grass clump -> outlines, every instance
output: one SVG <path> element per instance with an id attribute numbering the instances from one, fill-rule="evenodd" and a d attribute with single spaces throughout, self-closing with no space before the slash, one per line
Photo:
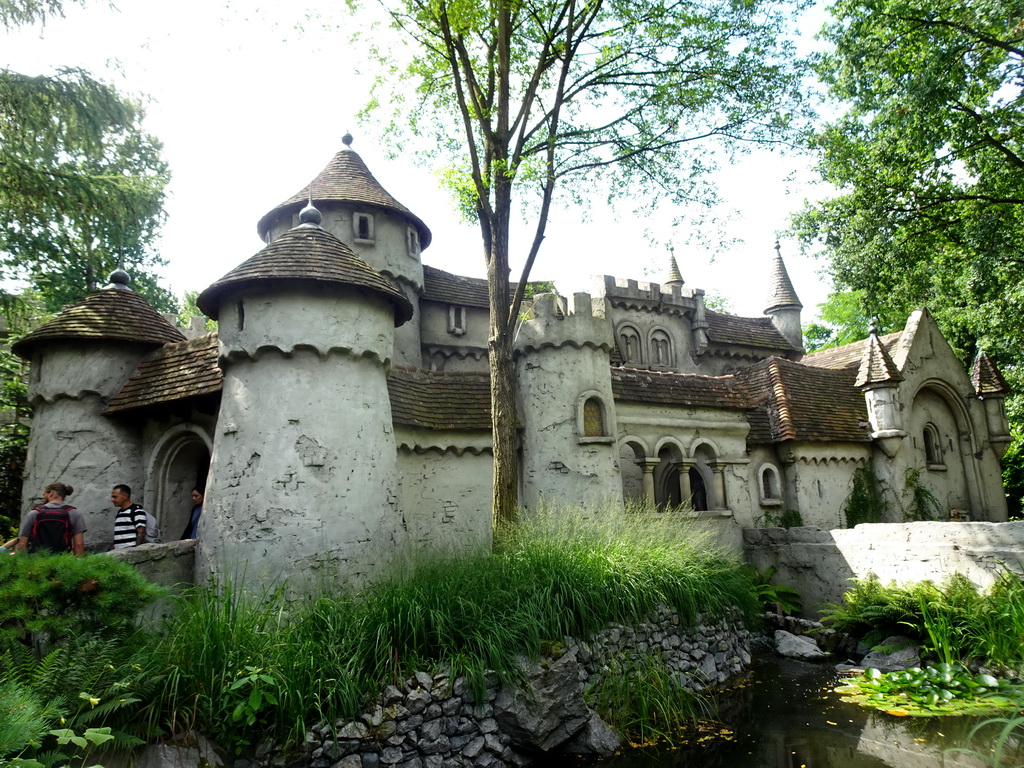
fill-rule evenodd
<path id="1" fill-rule="evenodd" d="M 196 726 L 222 743 L 239 748 L 270 735 L 283 741 L 300 737 L 310 720 L 352 717 L 387 685 L 419 670 L 448 669 L 453 676 L 465 675 L 478 694 L 484 690 L 486 670 L 495 670 L 504 681 L 518 680 L 520 655 L 537 658 L 545 645 L 569 635 L 585 639 L 612 622 L 627 623 L 639 620 L 662 603 L 668 605 L 690 624 L 701 614 L 730 617 L 736 607 L 752 620 L 760 611 L 747 569 L 724 555 L 692 525 L 676 516 L 610 513 L 590 519 L 569 510 L 531 515 L 518 525 L 498 532 L 493 554 L 454 560 L 417 562 L 402 577 L 379 583 L 354 599 L 344 596 L 287 602 L 283 590 L 250 594 L 229 585 L 217 591 L 201 590 L 184 599 L 157 651 L 170 667 L 162 702 L 166 716 L 178 726 Z M 638 715 L 616 715 L 621 724 L 636 720 L 663 729 L 659 689 L 650 680 L 667 685 L 668 669 L 646 669 L 640 679 L 624 673 L 619 681 L 635 679 Z"/>
<path id="2" fill-rule="evenodd" d="M 1024 665 L 1024 646 L 1019 642 L 1024 633 L 1024 583 L 1019 575 L 1005 568 L 991 587 L 981 592 L 963 575 L 953 575 L 940 585 L 927 581 L 902 585 L 884 585 L 874 578 L 854 580 L 854 587 L 844 595 L 843 603 L 828 605 L 823 612 L 825 620 L 838 630 L 864 639 L 867 644 L 874 645 L 891 635 L 904 634 L 915 640 L 938 661 L 944 663 L 979 663 L 994 667 L 1017 669 Z"/>

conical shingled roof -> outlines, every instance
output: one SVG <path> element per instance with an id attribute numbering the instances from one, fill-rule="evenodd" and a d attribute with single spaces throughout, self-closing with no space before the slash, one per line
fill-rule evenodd
<path id="1" fill-rule="evenodd" d="M 310 192 L 312 189 L 312 203 L 335 202 L 356 203 L 374 206 L 398 213 L 415 226 L 418 232 L 421 249 L 429 246 L 432 236 L 425 223 L 387 192 L 374 177 L 358 154 L 347 146 L 339 152 L 311 183 L 263 216 L 258 223 L 257 227 L 260 238 L 264 240 L 274 220 L 283 215 L 290 215 L 298 211 L 310 201 Z"/>
<path id="2" fill-rule="evenodd" d="M 873 328 L 863 354 L 854 387 L 861 388 L 868 388 L 888 384 L 894 384 L 904 380 L 904 378 L 881 342 L 876 331 Z"/>
<path id="3" fill-rule="evenodd" d="M 139 295 L 127 288 L 111 288 L 92 293 L 81 302 L 63 308 L 56 318 L 34 330 L 12 346 L 12 351 L 24 359 L 30 359 L 36 345 L 51 341 L 80 340 L 98 340 L 134 342 L 156 346 L 185 340 L 184 335 L 155 310 Z"/>
<path id="4" fill-rule="evenodd" d="M 251 287 L 269 281 L 296 281 L 314 284 L 333 284 L 359 287 L 382 295 L 392 302 L 395 310 L 395 326 L 400 326 L 412 317 L 413 307 L 405 295 L 363 261 L 349 248 L 334 236 L 316 224 L 304 223 L 288 231 L 202 292 L 197 300 L 197 306 L 209 317 L 217 319 L 221 302 L 227 293 Z"/>
<path id="5" fill-rule="evenodd" d="M 773 265 L 770 280 L 770 288 L 767 306 L 763 313 L 768 314 L 775 310 L 787 307 L 803 308 L 792 284 L 777 244 L 776 245 L 776 254 L 773 260 Z"/>
<path id="6" fill-rule="evenodd" d="M 986 353 L 980 352 L 974 362 L 971 374 L 971 381 L 975 392 L 978 396 L 1007 394 L 1012 390 Z"/>

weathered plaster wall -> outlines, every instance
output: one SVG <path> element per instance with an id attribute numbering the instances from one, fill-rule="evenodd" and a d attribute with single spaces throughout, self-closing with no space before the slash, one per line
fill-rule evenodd
<path id="1" fill-rule="evenodd" d="M 810 445 L 804 445 L 784 453 L 783 471 L 789 490 L 788 498 L 794 502 L 793 507 L 799 511 L 805 525 L 828 529 L 837 528 L 845 524 L 842 509 L 851 489 L 853 473 L 859 467 L 866 466 L 872 454 L 871 444 L 837 443 L 822 443 Z"/>
<path id="2" fill-rule="evenodd" d="M 81 341 L 74 344 L 53 342 L 41 345 L 34 356 L 28 392 L 34 411 L 23 487 L 23 505 L 26 510 L 41 502 L 42 489 L 48 484 L 59 481 L 74 486 L 74 494 L 66 500 L 82 512 L 88 529 L 85 535 L 86 547 L 91 550 L 108 549 L 113 539 L 113 508 L 110 501 L 110 492 L 114 484 L 126 483 L 136 491 L 137 501 L 144 501 L 144 466 L 139 434 L 135 426 L 101 415 L 108 401 L 118 391 L 151 347 L 121 342 L 99 343 Z"/>
<path id="3" fill-rule="evenodd" d="M 393 558 L 405 555 L 406 542 L 398 496 L 396 455 L 385 362 L 391 350 L 392 310 L 387 303 L 358 291 L 343 289 L 318 295 L 280 291 L 275 297 L 245 298 L 244 323 L 235 301 L 227 299 L 221 313 L 220 338 L 224 383 L 204 512 L 200 525 L 197 579 L 245 572 L 245 579 L 255 581 L 289 578 L 297 589 L 333 574 L 336 566 L 356 586 L 386 571 Z"/>
<path id="4" fill-rule="evenodd" d="M 851 529 L 822 530 L 810 527 L 786 529 L 748 529 L 743 532 L 746 559 L 761 571 L 775 565 L 774 582 L 794 586 L 803 596 L 806 615 L 812 615 L 811 606 L 824 602 L 839 602 L 851 579 L 876 575 L 881 581 L 912 582 L 928 579 L 938 582 L 954 573 L 964 574 L 978 585 L 988 586 L 1005 565 L 1019 571 L 1024 569 L 1024 522 L 990 523 L 919 522 L 902 524 L 863 524 Z"/>
<path id="5" fill-rule="evenodd" d="M 396 435 L 401 446 L 398 453 L 398 467 L 401 480 L 401 503 L 414 551 L 448 556 L 489 550 L 491 542 L 491 511 L 492 457 L 489 447 L 455 448 L 406 448 L 410 444 L 422 446 L 423 440 L 417 441 L 405 430 Z"/>
<path id="6" fill-rule="evenodd" d="M 141 575 L 149 581 L 170 588 L 170 598 L 159 600 L 145 612 L 143 620 L 154 628 L 173 611 L 173 596 L 177 595 L 193 584 L 196 543 L 194 539 L 161 544 L 144 544 L 140 546 L 110 551 L 108 555 L 123 562 L 131 563 Z"/>
<path id="7" fill-rule="evenodd" d="M 423 366 L 429 369 L 449 371 L 487 371 L 488 313 L 486 309 L 473 307 L 462 307 L 463 333 L 454 333 L 449 330 L 451 305 L 430 301 L 421 301 L 419 305 L 422 346 Z"/>

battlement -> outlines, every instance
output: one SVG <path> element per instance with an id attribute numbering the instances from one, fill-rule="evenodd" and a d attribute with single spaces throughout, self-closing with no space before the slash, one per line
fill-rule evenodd
<path id="1" fill-rule="evenodd" d="M 634 309 L 643 309 L 650 310 L 656 308 L 666 309 L 670 308 L 680 311 L 692 310 L 703 303 L 704 290 L 684 287 L 679 285 L 663 286 L 659 283 L 617 278 L 611 275 L 598 275 L 593 278 L 595 295 L 603 296 L 616 306 Z"/>
<path id="2" fill-rule="evenodd" d="M 571 297 L 571 302 L 553 293 L 540 294 L 533 299 L 533 317 L 523 322 L 517 334 L 516 347 L 519 351 L 534 351 L 565 346 L 603 348 L 610 351 L 613 343 L 612 329 L 605 316 L 605 302 L 603 298 L 592 298 L 589 293 L 578 292 Z"/>

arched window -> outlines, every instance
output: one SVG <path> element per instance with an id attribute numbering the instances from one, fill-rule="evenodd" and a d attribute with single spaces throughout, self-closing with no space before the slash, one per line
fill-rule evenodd
<path id="1" fill-rule="evenodd" d="M 639 333 L 635 327 L 628 325 L 623 325 L 618 329 L 617 338 L 620 354 L 625 365 L 643 365 L 643 355 L 641 347 L 641 338 Z"/>
<path id="2" fill-rule="evenodd" d="M 652 332 L 650 339 L 650 346 L 651 364 L 656 367 L 669 368 L 674 365 L 672 345 L 669 335 L 664 331 L 659 329 Z"/>
<path id="3" fill-rule="evenodd" d="M 923 438 L 925 453 L 926 464 L 930 466 L 943 466 L 944 464 L 941 445 L 937 429 L 933 424 L 929 423 L 924 426 L 923 433 Z"/>
<path id="4" fill-rule="evenodd" d="M 587 391 L 580 395 L 576 403 L 577 437 L 579 442 L 609 443 L 614 440 L 605 403 L 599 392 L 593 391 Z"/>
<path id="5" fill-rule="evenodd" d="M 761 505 L 781 505 L 782 499 L 780 477 L 777 468 L 769 464 L 765 464 L 759 469 L 760 478 L 759 489 L 760 501 Z"/>

